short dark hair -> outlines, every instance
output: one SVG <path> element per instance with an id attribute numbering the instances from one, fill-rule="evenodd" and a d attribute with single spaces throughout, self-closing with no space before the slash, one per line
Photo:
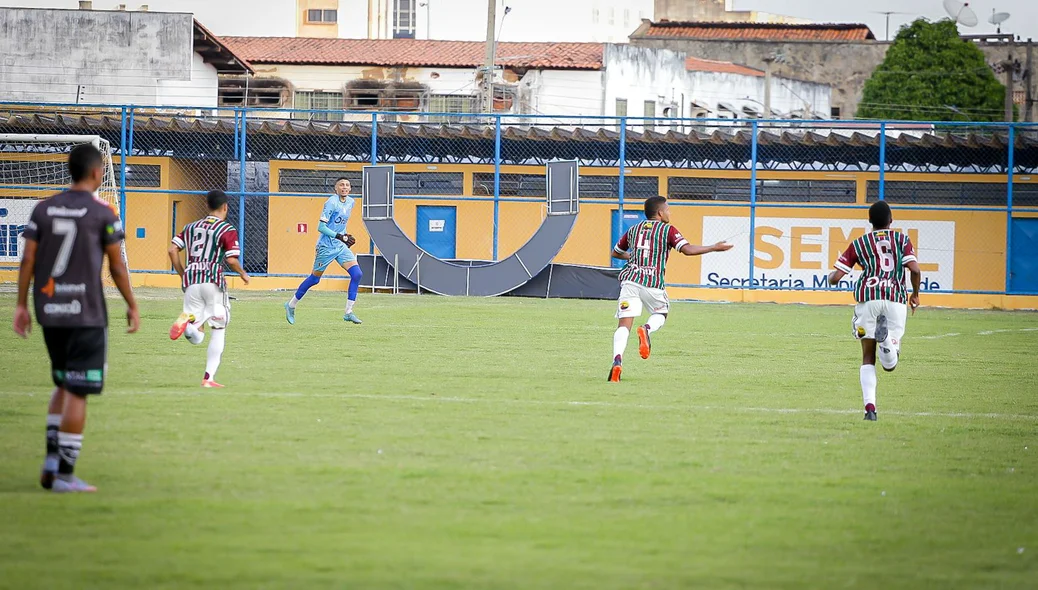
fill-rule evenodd
<path id="1" fill-rule="evenodd" d="M 352 185 L 352 183 L 349 178 L 345 177 L 346 176 L 341 176 L 336 179 L 334 184 L 338 184 L 339 182 L 344 180 L 348 182 Z"/>
<path id="2" fill-rule="evenodd" d="M 224 205 L 228 203 L 229 199 L 226 193 L 221 190 L 213 190 L 206 194 L 206 200 L 209 211 L 215 211 L 219 209 Z"/>
<path id="3" fill-rule="evenodd" d="M 103 160 L 101 152 L 91 144 L 85 143 L 77 146 L 70 151 L 68 159 L 68 169 L 73 182 L 79 182 L 86 178 L 92 170 L 103 166 Z"/>
<path id="4" fill-rule="evenodd" d="M 662 196 L 654 196 L 646 199 L 644 206 L 644 214 L 647 219 L 651 219 L 657 215 L 663 204 L 667 202 L 667 198 Z"/>
<path id="5" fill-rule="evenodd" d="M 872 225 L 877 228 L 886 228 L 892 221 L 892 214 L 890 206 L 884 201 L 878 201 L 869 208 L 869 220 Z"/>

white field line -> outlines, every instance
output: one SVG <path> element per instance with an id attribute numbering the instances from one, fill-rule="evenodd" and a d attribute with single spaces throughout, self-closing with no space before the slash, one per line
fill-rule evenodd
<path id="1" fill-rule="evenodd" d="M 976 335 L 983 336 L 1005 333 L 1038 332 L 1038 327 L 1028 327 L 1030 328 L 1002 329 L 992 330 L 977 332 Z M 913 337 L 909 335 L 909 339 L 919 339 L 930 340 L 961 336 L 964 334 L 958 333 L 948 333 L 946 334 L 935 335 L 917 336 Z"/>
<path id="2" fill-rule="evenodd" d="M 533 399 L 525 400 L 509 399 L 456 397 L 452 396 L 379 394 L 344 394 L 285 392 L 248 392 L 239 395 L 244 396 L 277 399 L 300 398 L 405 402 L 536 406 L 619 409 L 623 410 L 709 412 L 788 414 L 859 415 L 861 410 L 826 408 L 787 408 L 737 407 L 698 405 L 675 405 L 624 403 L 601 401 L 542 400 Z M 920 412 L 886 411 L 881 409 L 880 414 L 894 416 L 917 417 L 1038 421 L 1038 415 L 997 413 L 939 412 Z M 213 395 L 207 392 L 154 392 L 141 391 L 129 393 L 120 393 L 115 396 L 158 395 L 171 395 L 181 397 L 200 397 Z M 235 395 L 223 389 L 219 394 L 222 398 Z M 14 392 L 0 392 L 0 395 L 34 395 Z"/>

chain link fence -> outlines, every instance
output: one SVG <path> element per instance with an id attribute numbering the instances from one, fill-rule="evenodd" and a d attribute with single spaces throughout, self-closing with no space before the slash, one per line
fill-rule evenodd
<path id="1" fill-rule="evenodd" d="M 350 181 L 356 206 L 347 231 L 357 237 L 355 253 L 378 254 L 359 213 L 362 167 L 387 163 L 395 166 L 396 221 L 405 234 L 431 255 L 463 264 L 483 264 L 507 258 L 531 239 L 547 214 L 545 164 L 561 159 L 580 163 L 578 220 L 555 262 L 596 267 L 616 266 L 609 252 L 622 232 L 641 219 L 644 199 L 657 195 L 669 197 L 673 222 L 692 243 L 727 241 L 735 245 L 731 255 L 696 258 L 671 267 L 668 281 L 674 286 L 695 287 L 824 290 L 824 276 L 846 244 L 867 229 L 867 208 L 880 198 L 893 205 L 896 225 L 918 245 L 926 290 L 971 293 L 1038 292 L 1023 260 L 1038 220 L 1038 126 L 1030 124 L 922 123 L 799 120 L 777 121 L 360 112 L 262 109 L 211 110 L 0 104 L 0 138 L 21 134 L 100 136 L 111 144 L 131 268 L 138 273 L 172 273 L 165 251 L 170 237 L 185 224 L 205 214 L 204 194 L 218 188 L 231 195 L 229 220 L 240 229 L 244 266 L 253 275 L 295 278 L 310 272 L 321 209 L 341 177 Z M 17 236 L 24 222 L 3 203 L 27 197 L 23 161 L 54 156 L 20 153 L 0 142 L 0 267 L 17 263 Z M 42 183 L 38 192 L 44 194 L 56 188 Z"/>

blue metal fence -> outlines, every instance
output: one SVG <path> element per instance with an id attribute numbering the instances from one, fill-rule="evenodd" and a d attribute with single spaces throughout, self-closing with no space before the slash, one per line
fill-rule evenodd
<path id="1" fill-rule="evenodd" d="M 760 234 L 759 220 L 782 218 L 788 210 L 817 211 L 820 220 L 841 220 L 834 213 L 843 211 L 864 225 L 865 209 L 873 199 L 889 199 L 897 212 L 911 211 L 915 222 L 970 224 L 970 214 L 997 214 L 1005 216 L 1005 239 L 978 243 L 974 234 L 953 229 L 946 248 L 930 247 L 956 264 L 970 265 L 993 252 L 1004 256 L 1004 286 L 981 289 L 960 286 L 960 281 L 930 291 L 965 293 L 1026 293 L 1013 285 L 1013 219 L 1038 216 L 1038 124 L 1015 123 L 678 119 L 512 115 L 351 112 L 250 109 L 161 109 L 122 105 L 47 105 L 0 102 L 0 134 L 60 134 L 99 135 L 109 140 L 119 163 L 120 212 L 128 228 L 127 194 L 205 194 L 203 186 L 134 187 L 128 175 L 136 164 L 126 156 L 171 156 L 189 164 L 200 183 L 224 178 L 218 186 L 236 198 L 234 213 L 241 236 L 243 264 L 257 275 L 269 274 L 266 219 L 269 196 L 313 197 L 315 192 L 285 190 L 261 184 L 258 171 L 250 182 L 249 167 L 274 161 L 428 164 L 429 186 L 447 182 L 436 176 L 437 165 L 471 165 L 475 175 L 492 166 L 492 193 L 480 195 L 452 186 L 442 194 L 421 190 L 397 198 L 493 203 L 493 223 L 486 233 L 488 258 L 494 261 L 509 254 L 500 250 L 503 204 L 530 201 L 522 174 L 503 174 L 502 166 L 539 166 L 552 159 L 575 158 L 581 161 L 584 201 L 616 208 L 620 213 L 651 194 L 663 194 L 664 182 L 673 206 L 731 210 L 735 221 L 745 209 L 748 231 L 732 229 L 746 253 L 745 284 L 725 285 L 702 280 L 676 283 L 691 287 L 816 290 L 826 288 L 809 285 L 770 285 L 759 266 L 768 234 Z M 4 191 L 48 191 L 54 188 L 25 181 L 14 168 L 5 171 L 0 148 L 0 198 Z M 594 172 L 614 169 L 615 185 L 588 186 L 612 177 Z M 812 253 L 826 255 L 822 239 L 810 244 Z M 168 268 L 135 268 L 135 272 L 169 272 Z M 1000 273 L 1002 269 L 976 268 L 971 273 Z M 329 112 L 342 121 L 323 122 Z M 227 167 L 231 161 L 237 165 L 236 176 Z"/>

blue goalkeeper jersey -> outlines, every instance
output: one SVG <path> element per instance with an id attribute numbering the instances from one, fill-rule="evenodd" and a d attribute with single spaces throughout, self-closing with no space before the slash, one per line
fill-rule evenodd
<path id="1" fill-rule="evenodd" d="M 354 198 L 350 196 L 346 198 L 345 202 L 340 201 L 339 196 L 333 194 L 326 202 L 323 208 L 320 221 L 326 224 L 328 228 L 337 234 L 345 234 L 348 221 L 354 206 Z M 330 236 L 322 234 L 318 241 L 318 247 L 332 249 L 344 247 L 343 243 Z"/>

